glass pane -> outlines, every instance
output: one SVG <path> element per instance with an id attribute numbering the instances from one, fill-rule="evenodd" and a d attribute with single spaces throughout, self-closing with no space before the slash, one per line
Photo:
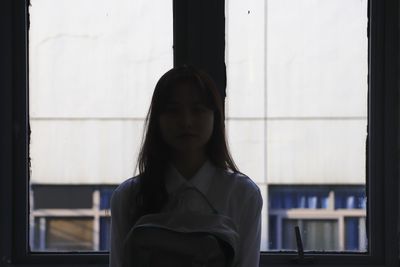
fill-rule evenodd
<path id="1" fill-rule="evenodd" d="M 109 217 L 104 217 L 100 218 L 100 250 L 109 250 L 110 246 L 110 233 L 111 221 Z"/>
<path id="2" fill-rule="evenodd" d="M 172 1 L 158 0 L 122 0 L 108 1 L 86 0 L 31 0 L 30 12 L 29 51 L 30 126 L 32 131 L 30 147 L 31 169 L 31 227 L 30 242 L 32 250 L 108 250 L 108 225 L 110 193 L 114 187 L 133 175 L 137 155 L 141 139 L 144 120 L 156 82 L 162 74 L 173 66 Z M 82 216 L 94 218 L 89 222 L 75 219 Z M 53 219 L 61 216 L 63 220 Z"/>
<path id="3" fill-rule="evenodd" d="M 92 250 L 94 245 L 93 220 L 92 218 L 82 219 L 60 218 L 48 218 L 46 221 L 46 237 L 45 241 L 46 245 L 45 248 L 48 250 L 62 250 L 66 251 L 71 250 Z"/>
<path id="4" fill-rule="evenodd" d="M 351 217 L 347 217 L 349 218 L 345 218 L 345 232 L 346 230 L 345 238 L 346 238 L 345 242 L 346 250 L 355 250 L 353 251 L 362 250 L 366 250 L 366 246 L 367 244 L 365 238 L 366 233 L 365 232 L 366 228 L 365 227 L 365 218 Z"/>
<path id="5" fill-rule="evenodd" d="M 297 250 L 296 240 L 294 234 L 293 236 L 295 226 L 299 226 L 303 243 L 304 249 L 307 250 L 330 251 L 334 251 L 339 249 L 338 235 L 338 225 L 337 221 L 333 220 L 289 220 L 285 219 L 283 222 L 283 227 L 282 231 L 283 241 L 282 249 L 287 250 Z"/>
<path id="6" fill-rule="evenodd" d="M 231 150 L 241 171 L 250 176 L 265 192 L 264 219 L 261 244 L 262 250 L 293 249 L 294 230 L 285 231 L 285 227 L 291 228 L 295 222 L 302 222 L 306 243 L 306 249 L 319 251 L 328 250 L 365 252 L 367 248 L 366 223 L 366 198 L 365 189 L 367 110 L 368 41 L 367 34 L 367 0 L 251 0 L 247 1 L 227 0 L 226 4 L 227 118 L 227 128 Z M 357 224 L 345 226 L 344 217 L 346 212 L 357 219 Z M 313 239 L 316 234 L 330 238 L 329 244 Z M 351 238 L 356 238 L 353 231 L 357 231 L 359 243 L 356 250 Z"/>

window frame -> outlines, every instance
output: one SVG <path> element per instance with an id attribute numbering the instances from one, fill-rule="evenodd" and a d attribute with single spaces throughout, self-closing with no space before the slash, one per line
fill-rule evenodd
<path id="1" fill-rule="evenodd" d="M 397 0 L 369 0 L 369 104 L 367 154 L 368 217 L 369 239 L 370 253 L 338 253 L 312 254 L 314 266 L 394 266 L 399 264 L 398 222 L 399 206 L 399 153 L 398 149 L 399 103 L 398 87 L 399 43 L 399 4 Z M 0 87 L 0 121 L 2 128 L 0 141 L 2 146 L 0 154 L 0 217 L 0 266 L 32 266 L 36 264 L 44 264 L 68 266 L 108 266 L 108 253 L 101 252 L 41 253 L 30 253 L 28 240 L 29 218 L 29 200 L 28 195 L 29 159 L 28 146 L 29 142 L 28 99 L 29 90 L 28 77 L 28 39 L 29 17 L 28 10 L 29 0 L 5 0 L 0 2 L 0 32 L 3 37 L 0 47 L 1 58 Z M 225 39 L 224 0 L 173 0 L 174 22 L 174 65 L 185 63 L 194 64 L 206 69 L 212 74 L 221 88 L 225 88 L 226 80 L 224 57 Z M 260 266 L 291 266 L 296 265 L 294 253 L 280 253 L 262 252 L 260 256 Z"/>

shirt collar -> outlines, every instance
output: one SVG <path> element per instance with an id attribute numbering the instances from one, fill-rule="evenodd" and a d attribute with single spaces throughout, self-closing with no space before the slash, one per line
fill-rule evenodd
<path id="1" fill-rule="evenodd" d="M 199 190 L 204 194 L 206 194 L 208 190 L 213 177 L 216 170 L 215 166 L 208 161 L 206 161 L 195 174 L 195 175 L 188 180 L 183 177 L 175 167 L 171 163 L 169 166 L 166 173 L 166 188 L 169 195 L 174 192 L 179 188 L 184 185 L 188 187 L 192 186 L 197 188 Z"/>

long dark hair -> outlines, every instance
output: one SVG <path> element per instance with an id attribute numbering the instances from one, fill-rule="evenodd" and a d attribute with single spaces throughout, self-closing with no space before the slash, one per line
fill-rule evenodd
<path id="1" fill-rule="evenodd" d="M 191 66 L 184 66 L 171 69 L 162 76 L 157 83 L 152 97 L 151 104 L 146 119 L 144 137 L 137 164 L 140 176 L 139 183 L 139 191 L 133 203 L 139 204 L 134 207 L 136 215 L 136 219 L 141 216 L 146 214 L 159 212 L 168 200 L 168 196 L 165 185 L 165 173 L 168 162 L 169 164 L 170 149 L 161 136 L 159 125 L 159 118 L 163 111 L 167 101 L 171 95 L 174 88 L 181 83 L 187 83 L 198 89 L 205 102 L 204 104 L 214 112 L 214 119 L 213 132 L 206 146 L 206 154 L 211 163 L 220 168 L 237 172 L 239 172 L 229 152 L 226 141 L 225 130 L 223 102 L 220 94 L 214 82 L 209 75 L 202 71 Z"/>

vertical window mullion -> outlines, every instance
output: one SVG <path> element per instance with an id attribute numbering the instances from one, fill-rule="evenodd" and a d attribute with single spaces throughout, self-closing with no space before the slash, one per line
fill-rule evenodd
<path id="1" fill-rule="evenodd" d="M 225 29 L 224 0 L 173 0 L 174 8 L 174 66 L 179 66 L 185 64 L 193 65 L 206 71 L 212 76 L 221 92 L 222 96 L 225 96 L 226 79 L 225 60 Z"/>

